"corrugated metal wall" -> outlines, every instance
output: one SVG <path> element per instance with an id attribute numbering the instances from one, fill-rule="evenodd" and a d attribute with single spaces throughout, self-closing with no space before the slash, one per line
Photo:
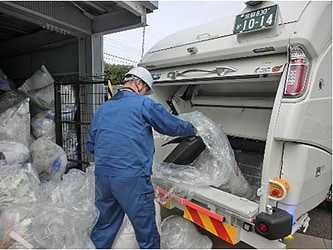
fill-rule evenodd
<path id="1" fill-rule="evenodd" d="M 79 54 L 78 43 L 75 38 L 71 43 L 61 45 L 43 49 L 25 54 L 0 59 L 0 68 L 4 71 L 8 78 L 12 80 L 16 83 L 22 83 L 26 79 L 30 77 L 43 63 L 53 76 L 61 75 L 74 74 L 78 74 L 79 70 Z"/>
<path id="2" fill-rule="evenodd" d="M 77 8 L 70 2 L 62 1 L 48 1 L 50 2 L 42 1 L 16 1 L 14 2 L 17 6 L 21 6 L 32 11 L 38 12 L 40 16 L 44 15 L 49 18 L 53 18 L 62 22 L 76 27 L 85 31 L 91 30 L 91 20 L 83 15 L 81 11 Z"/>

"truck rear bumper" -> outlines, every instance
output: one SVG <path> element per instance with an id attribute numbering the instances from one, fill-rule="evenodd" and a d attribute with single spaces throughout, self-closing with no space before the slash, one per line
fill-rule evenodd
<path id="1" fill-rule="evenodd" d="M 269 240 L 255 233 L 251 224 L 250 223 L 259 211 L 259 205 L 254 202 L 241 198 L 211 187 L 199 187 L 195 188 L 193 199 L 191 201 L 174 195 L 172 197 L 168 196 L 168 193 L 165 188 L 159 187 L 158 182 L 160 181 L 161 185 L 165 186 L 165 180 L 160 180 L 154 179 L 155 189 L 161 204 L 167 208 L 171 209 L 176 207 L 183 211 L 183 217 L 187 219 L 230 244 L 235 245 L 241 241 L 257 248 L 269 248 L 284 249 L 287 247 L 279 240 Z M 244 227 L 248 224 L 249 228 Z"/>

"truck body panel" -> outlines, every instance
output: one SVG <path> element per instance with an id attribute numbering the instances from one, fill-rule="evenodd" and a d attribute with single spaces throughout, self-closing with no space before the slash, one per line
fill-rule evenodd
<path id="1" fill-rule="evenodd" d="M 278 25 L 272 29 L 261 30 L 260 35 L 248 33 L 243 36 L 237 36 L 233 35 L 234 17 L 227 18 L 174 33 L 159 42 L 146 53 L 142 61 L 147 68 L 160 67 L 158 68 L 199 63 L 208 61 L 223 60 L 234 58 L 240 58 L 248 56 L 253 56 L 253 49 L 267 47 L 269 43 L 274 43 L 275 53 L 286 52 L 284 39 L 289 40 L 296 21 L 297 21 L 308 2 L 299 1 L 289 3 L 295 7 L 290 10 L 289 5 L 282 2 L 279 4 Z M 191 62 L 189 62 L 188 54 L 186 48 L 193 46 L 195 44 L 200 52 L 195 57 L 191 57 Z M 273 5 L 274 3 L 267 1 L 260 7 Z M 269 39 L 269 41 L 259 39 L 264 37 Z M 245 9 L 244 12 L 249 11 Z"/>
<path id="2" fill-rule="evenodd" d="M 154 79 L 154 98 L 176 114 L 200 111 L 223 128 L 235 153 L 235 157 L 238 165 L 251 185 L 256 189 L 257 199 L 250 201 L 213 187 L 195 187 L 193 198 L 182 202 L 176 197 L 169 203 L 184 211 L 184 217 L 188 218 L 184 203 L 192 202 L 224 218 L 226 223 L 235 228 L 236 238 L 231 244 L 243 241 L 255 247 L 284 248 L 281 239 L 286 236 L 273 232 L 261 232 L 261 218 L 271 228 L 288 227 L 288 216 L 291 216 L 292 224 L 290 235 L 303 227 L 306 231 L 309 219 L 307 212 L 320 204 L 324 200 L 332 182 L 332 74 L 332 7 L 331 2 L 298 1 L 294 2 L 274 2 L 266 1 L 256 6 L 247 6 L 238 17 L 232 17 L 205 24 L 172 34 L 159 42 L 145 54 L 139 65 L 146 67 L 150 70 Z M 166 139 L 155 137 L 155 165 L 161 162 L 177 147 L 174 145 L 162 146 Z M 167 179 L 157 178 L 154 182 L 158 188 L 167 190 L 176 184 Z M 268 22 L 268 27 L 254 28 L 256 24 L 255 20 Z M 271 20 L 261 13 L 271 13 Z M 229 243 L 228 238 L 220 237 Z"/>

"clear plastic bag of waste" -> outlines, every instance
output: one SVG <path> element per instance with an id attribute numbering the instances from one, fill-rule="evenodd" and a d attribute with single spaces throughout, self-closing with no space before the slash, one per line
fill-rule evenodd
<path id="1" fill-rule="evenodd" d="M 162 221 L 161 228 L 161 249 L 212 249 L 213 244 L 211 239 L 208 236 L 200 234 L 195 225 L 189 221 L 177 215 L 172 215 L 167 217 Z"/>
<path id="2" fill-rule="evenodd" d="M 27 79 L 25 81 L 18 89 L 26 93 L 27 93 L 31 91 L 43 88 L 49 85 L 54 83 L 54 81 L 55 81 L 53 77 L 50 73 L 45 66 L 46 65 L 41 65 L 41 67 L 33 73 L 34 74 Z"/>
<path id="3" fill-rule="evenodd" d="M 13 141 L 5 140 L 0 140 L 0 166 L 3 165 L 12 165 L 20 163 L 25 163 L 29 161 L 30 159 L 30 154 L 29 150 L 26 146 L 21 143 Z"/>
<path id="4" fill-rule="evenodd" d="M 33 220 L 36 226 L 34 232 L 34 240 L 41 248 L 95 248 L 90 239 L 91 230 L 97 219 L 99 213 L 94 204 L 94 176 L 92 171 L 88 167 L 86 172 L 76 169 L 71 169 L 67 174 L 63 175 L 62 180 L 51 180 L 41 185 L 41 200 L 40 198 L 41 210 L 38 214 L 35 214 Z"/>
<path id="5" fill-rule="evenodd" d="M 12 91 L 7 92 L 0 96 L 0 113 L 2 113 L 8 109 L 19 103 L 29 97 L 24 93 L 20 91 L 16 90 L 12 90 Z"/>
<path id="6" fill-rule="evenodd" d="M 176 184 L 169 191 L 168 197 L 173 195 L 169 193 L 176 189 L 181 196 L 191 198 L 190 193 L 194 191 L 196 186 L 213 186 L 241 197 L 252 199 L 254 198 L 254 191 L 247 181 L 238 167 L 235 158 L 234 152 L 230 144 L 227 136 L 223 131 L 222 127 L 200 112 L 194 111 L 195 112 L 185 113 L 178 116 L 182 119 L 189 121 L 196 127 L 200 127 L 201 131 L 201 137 L 206 147 L 206 148 L 192 164 L 184 166 L 177 165 L 176 167 L 171 164 L 161 163 L 154 163 L 154 174 L 153 178 L 165 179 L 171 179 Z"/>
<path id="7" fill-rule="evenodd" d="M 4 165 L 0 166 L 0 215 L 2 210 L 13 207 L 13 206 L 23 204 L 28 204 L 30 205 L 38 200 L 39 194 L 40 182 L 35 169 L 30 163 L 25 164 Z"/>
<path id="8" fill-rule="evenodd" d="M 95 248 L 90 238 L 91 231 L 98 218 L 99 213 L 94 204 L 94 180 L 93 167 L 88 167 L 85 172 L 77 169 L 73 169 L 63 176 L 63 180 L 51 180 L 40 185 L 40 195 L 36 201 L 24 206 L 17 204 L 7 209 L 5 208 L 0 215 L 0 230 L 1 248 L 22 248 L 49 249 L 93 249 Z M 13 238 L 11 236 L 19 236 Z"/>
<path id="9" fill-rule="evenodd" d="M 50 180 L 60 180 L 65 171 L 67 166 L 67 157 L 65 152 L 62 147 L 61 147 L 54 142 L 49 139 L 45 137 L 41 137 L 36 140 L 31 144 L 29 148 L 32 159 L 32 164 L 36 167 L 39 177 L 42 182 Z"/>
<path id="10" fill-rule="evenodd" d="M 29 98 L 25 97 L 22 101 L 22 95 L 15 91 L 11 91 L 0 97 L 0 105 L 0 109 L 4 111 L 0 113 L 0 140 L 10 140 L 14 141 L 19 142 L 28 147 L 31 141 L 30 130 L 30 117 L 29 102 Z"/>
<path id="11" fill-rule="evenodd" d="M 55 115 L 53 111 L 51 110 L 47 110 L 39 113 L 32 117 L 31 122 L 31 127 L 33 135 L 37 138 L 43 137 L 43 136 L 49 139 L 54 141 L 55 139 L 55 120 L 54 122 Z"/>

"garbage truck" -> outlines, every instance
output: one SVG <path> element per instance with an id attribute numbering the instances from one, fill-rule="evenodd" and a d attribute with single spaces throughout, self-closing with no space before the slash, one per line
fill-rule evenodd
<path id="1" fill-rule="evenodd" d="M 191 197 L 173 195 L 162 204 L 168 208 L 177 208 L 183 213 L 183 217 L 189 220 L 232 245 L 243 242 L 257 248 L 286 248 L 284 240 L 292 238 L 297 231 L 307 231 L 310 219 L 308 212 L 324 201 L 332 182 L 332 1 L 247 1 L 240 14 L 176 32 L 157 42 L 142 58 L 139 65 L 149 69 L 154 79 L 152 98 L 160 102 L 174 114 L 180 115 L 192 112 L 200 112 L 223 128 L 234 153 L 238 166 L 246 179 L 255 190 L 255 200 L 233 194 L 212 186 L 198 186 L 193 189 Z M 183 143 L 186 138 L 167 145 L 163 137 L 156 137 L 154 165 L 170 159 L 170 154 L 179 155 L 170 160 L 175 162 L 181 156 L 188 155 L 194 158 L 202 151 L 193 146 L 193 142 Z M 165 195 L 174 184 L 169 178 L 155 178 L 154 183 L 155 189 L 159 196 Z"/>

